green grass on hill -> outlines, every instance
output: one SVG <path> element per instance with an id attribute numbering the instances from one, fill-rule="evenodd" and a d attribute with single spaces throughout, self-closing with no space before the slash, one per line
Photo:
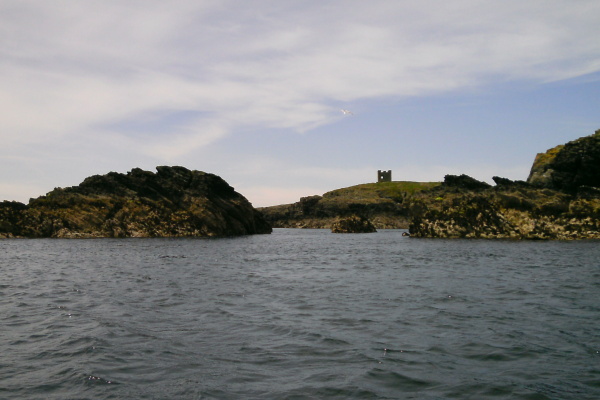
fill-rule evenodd
<path id="1" fill-rule="evenodd" d="M 345 188 L 337 189 L 326 193 L 322 196 L 327 199 L 339 197 L 351 198 L 354 200 L 374 200 L 382 198 L 396 199 L 400 199 L 409 194 L 429 189 L 441 184 L 441 182 L 423 182 L 401 181 L 391 181 L 393 182 L 370 183 L 357 185 Z"/>

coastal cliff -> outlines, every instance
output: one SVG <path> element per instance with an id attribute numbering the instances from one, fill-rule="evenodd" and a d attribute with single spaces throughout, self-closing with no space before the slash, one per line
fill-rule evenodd
<path id="1" fill-rule="evenodd" d="M 249 201 L 218 176 L 200 171 L 191 171 L 183 167 L 158 166 L 156 173 L 135 169 L 125 174 L 113 172 L 86 178 L 80 185 L 67 188 L 57 188 L 45 195 L 31 200 L 28 205 L 7 201 L 0 203 L 0 237 L 46 237 L 69 238 L 118 237 L 199 237 L 230 236 L 271 233 L 271 227 L 260 212 L 253 208 Z"/>

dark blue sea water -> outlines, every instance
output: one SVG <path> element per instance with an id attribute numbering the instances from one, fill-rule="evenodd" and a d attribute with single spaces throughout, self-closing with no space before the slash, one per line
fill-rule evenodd
<path id="1" fill-rule="evenodd" d="M 221 239 L 0 240 L 0 399 L 531 399 L 600 399 L 600 243 L 596 241 L 558 242 L 410 239 L 391 229 L 372 234 L 337 235 L 325 230 L 277 230 L 271 235 Z"/>

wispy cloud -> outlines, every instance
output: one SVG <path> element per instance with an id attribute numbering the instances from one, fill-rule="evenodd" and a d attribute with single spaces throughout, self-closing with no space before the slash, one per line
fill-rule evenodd
<path id="1" fill-rule="evenodd" d="M 57 2 L 22 1 L 1 5 L 2 19 L 0 103 L 2 107 L 3 140 L 36 140 L 73 133 L 109 122 L 115 123 L 162 110 L 196 110 L 210 114 L 210 132 L 215 132 L 214 124 L 223 126 L 220 135 L 235 127 L 250 125 L 305 130 L 334 120 L 333 103 L 383 96 L 406 96 L 450 90 L 485 83 L 487 79 L 563 79 L 600 69 L 600 43 L 593 39 L 600 7 L 596 1 L 531 1 L 527 2 L 507 1 L 495 3 L 475 1 L 371 2 L 352 1 L 316 2 L 247 2 L 178 1 L 168 4 L 151 1 L 117 1 Z"/>
<path id="2" fill-rule="evenodd" d="M 170 161 L 243 129 L 281 129 L 301 133 L 340 120 L 339 108 L 360 100 L 409 97 L 463 90 L 509 80 L 551 81 L 571 78 L 600 70 L 600 41 L 595 40 L 600 4 L 594 0 L 545 0 L 486 2 L 476 0 L 440 1 L 282 1 L 266 0 L 250 2 L 232 0 L 120 1 L 113 0 L 67 1 L 0 1 L 0 135 L 6 154 L 18 146 L 68 140 L 88 134 L 115 144 L 129 143 L 131 152 Z M 164 129 L 148 129 L 140 121 L 155 118 Z M 184 115 L 181 119 L 160 120 L 166 115 Z"/>

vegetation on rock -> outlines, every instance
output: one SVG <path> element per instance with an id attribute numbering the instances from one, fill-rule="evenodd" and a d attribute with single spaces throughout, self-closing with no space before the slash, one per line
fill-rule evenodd
<path id="1" fill-rule="evenodd" d="M 57 188 L 45 195 L 31 200 L 28 205 L 15 202 L 0 202 L 0 237 L 53 237 L 72 238 L 105 237 L 186 237 L 229 236 L 271 232 L 271 228 L 262 215 L 241 195 L 218 176 L 198 171 L 191 171 L 183 167 L 162 167 L 157 167 L 157 173 L 135 169 L 125 174 L 112 172 L 105 175 L 98 175 L 87 178 L 78 186 L 67 188 Z"/>

